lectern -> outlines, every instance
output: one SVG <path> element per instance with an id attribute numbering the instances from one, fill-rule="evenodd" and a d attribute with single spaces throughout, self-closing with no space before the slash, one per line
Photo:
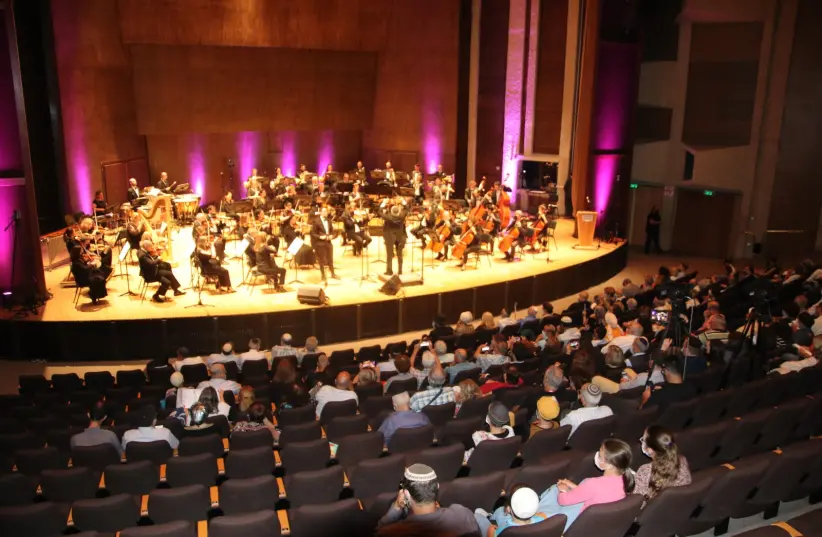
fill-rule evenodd
<path id="1" fill-rule="evenodd" d="M 577 221 L 578 240 L 579 240 L 577 247 L 586 248 L 595 247 L 594 242 L 594 237 L 597 221 L 597 212 L 593 211 L 578 211 L 576 215 Z"/>

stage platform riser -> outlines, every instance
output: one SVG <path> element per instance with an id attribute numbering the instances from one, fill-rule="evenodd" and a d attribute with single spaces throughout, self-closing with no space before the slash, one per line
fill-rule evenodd
<path id="1" fill-rule="evenodd" d="M 290 332 L 298 343 L 313 334 L 324 344 L 379 337 L 416 330 L 427 331 L 436 312 L 440 311 L 453 323 L 461 311 L 469 309 L 478 317 L 484 310 L 498 314 L 502 308 L 524 307 L 570 295 L 603 282 L 621 271 L 627 264 L 627 247 L 621 246 L 602 256 L 568 267 L 532 276 L 447 292 L 359 304 L 321 307 L 254 314 L 142 320 L 44 322 L 20 320 L 0 322 L 0 336 L 5 343 L 4 348 L 10 355 L 2 358 L 21 360 L 44 359 L 51 361 L 114 361 L 172 356 L 178 346 L 187 346 L 193 354 L 211 354 L 225 341 L 233 341 L 242 349 L 250 337 L 261 337 L 266 348 L 274 345 L 283 332 Z"/>

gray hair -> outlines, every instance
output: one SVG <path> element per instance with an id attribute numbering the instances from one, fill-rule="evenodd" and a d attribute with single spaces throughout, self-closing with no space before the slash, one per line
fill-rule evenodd
<path id="1" fill-rule="evenodd" d="M 454 353 L 454 357 L 456 362 L 463 362 L 467 361 L 468 357 L 467 351 L 465 349 L 459 348 L 461 349 L 456 349 Z"/>
<path id="2" fill-rule="evenodd" d="M 544 387 L 552 390 L 556 390 L 560 388 L 563 382 L 563 370 L 554 364 L 546 369 L 544 376 L 543 383 Z"/>
<path id="3" fill-rule="evenodd" d="M 222 379 L 226 378 L 226 371 L 225 366 L 221 363 L 217 363 L 212 366 L 210 370 L 212 378 Z"/>
<path id="4" fill-rule="evenodd" d="M 433 387 L 438 388 L 444 385 L 448 377 L 442 367 L 437 366 L 437 367 L 432 368 L 428 375 L 429 385 Z"/>
<path id="5" fill-rule="evenodd" d="M 311 336 L 306 339 L 305 346 L 307 350 L 311 350 L 312 351 L 316 350 L 316 349 L 318 345 L 318 340 L 315 336 Z"/>
<path id="6" fill-rule="evenodd" d="M 447 352 L 447 346 L 445 342 L 441 340 L 439 340 L 434 343 L 434 349 L 436 354 L 440 356 L 445 355 Z"/>
<path id="7" fill-rule="evenodd" d="M 392 396 L 392 402 L 395 409 L 399 407 L 408 407 L 410 403 L 410 397 L 407 391 L 402 392 Z"/>
<path id="8" fill-rule="evenodd" d="M 469 311 L 464 311 L 459 315 L 459 320 L 464 324 L 468 324 L 474 321 L 473 314 Z"/>

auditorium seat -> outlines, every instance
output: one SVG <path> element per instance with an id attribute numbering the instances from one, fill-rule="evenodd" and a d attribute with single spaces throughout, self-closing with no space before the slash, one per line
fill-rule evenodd
<path id="1" fill-rule="evenodd" d="M 597 419 L 586 421 L 580 424 L 568 440 L 568 446 L 573 449 L 592 452 L 598 450 L 603 440 L 611 437 L 616 425 L 616 417 L 612 415 Z"/>
<path id="2" fill-rule="evenodd" d="M 323 430 L 319 422 L 314 420 L 307 422 L 285 427 L 281 427 L 281 433 L 278 443 L 281 449 L 292 443 L 312 441 L 323 437 Z M 265 443 L 263 435 L 255 430 L 257 436 L 253 437 L 247 433 L 233 433 L 232 438 L 231 450 L 234 450 L 234 436 L 240 434 L 243 436 L 243 444 L 248 443 L 249 448 L 255 443 L 271 446 L 271 437 L 270 432 L 266 431 L 269 434 L 268 443 Z"/>
<path id="3" fill-rule="evenodd" d="M 713 458 L 720 463 L 733 461 L 743 456 L 756 439 L 773 410 L 771 409 L 762 409 L 743 416 L 742 418 L 730 420 L 729 425 L 719 444 L 719 449 Z"/>
<path id="4" fill-rule="evenodd" d="M 127 460 L 133 462 L 144 460 L 148 460 L 158 466 L 166 463 L 173 456 L 173 451 L 170 445 L 164 440 L 156 440 L 158 441 L 142 442 L 131 441 L 127 443 L 125 451 Z"/>
<path id="5" fill-rule="evenodd" d="M 691 427 L 696 427 L 713 424 L 719 421 L 725 416 L 727 408 L 735 394 L 735 389 L 724 390 L 707 393 L 701 396 L 697 400 L 697 404 L 694 410 Z"/>
<path id="6" fill-rule="evenodd" d="M 713 484 L 713 477 L 709 475 L 702 475 L 695 478 L 690 485 L 665 488 L 643 508 L 636 521 L 637 529 L 634 537 L 653 537 L 674 535 L 677 530 L 696 510 L 702 499 L 708 492 Z"/>
<path id="7" fill-rule="evenodd" d="M 271 447 L 260 447 L 252 449 L 236 451 L 232 450 L 227 457 L 225 461 L 226 475 L 230 478 L 248 478 L 263 475 L 270 475 L 273 471 L 275 465 L 275 461 L 273 451 Z"/>
<path id="8" fill-rule="evenodd" d="M 324 427 L 328 441 L 338 443 L 343 438 L 348 435 L 367 433 L 369 425 L 367 414 L 356 414 L 349 416 L 337 417 L 325 423 Z"/>
<path id="9" fill-rule="evenodd" d="M 54 502 L 43 502 L 24 506 L 8 507 L 0 508 L 0 535 L 6 536 L 45 537 L 54 537 L 62 534 L 66 526 L 66 514 Z"/>
<path id="10" fill-rule="evenodd" d="M 679 431 L 684 429 L 691 424 L 698 401 L 696 398 L 685 401 L 677 402 L 670 405 L 661 413 L 656 423 L 672 431 Z"/>
<path id="11" fill-rule="evenodd" d="M 119 537 L 194 537 L 197 535 L 196 526 L 190 522 L 186 521 L 175 521 L 162 524 L 156 524 L 149 526 L 143 526 L 125 529 L 119 533 Z"/>
<path id="12" fill-rule="evenodd" d="M 217 517 L 208 522 L 208 537 L 279 537 L 281 533 L 281 526 L 276 512 L 270 509 L 266 509 L 251 513 Z"/>
<path id="13" fill-rule="evenodd" d="M 197 455 L 173 457 L 169 459 L 165 466 L 165 472 L 166 482 L 172 487 L 176 488 L 195 484 L 199 484 L 208 487 L 216 484 L 219 474 L 220 463 L 223 461 L 208 453 L 202 453 Z M 161 474 L 163 469 L 161 466 Z"/>
<path id="14" fill-rule="evenodd" d="M 679 453 L 686 457 L 691 471 L 695 472 L 707 468 L 715 463 L 713 456 L 728 428 L 736 426 L 735 420 L 726 420 L 709 425 L 689 428 L 676 434 L 675 438 Z"/>
<path id="15" fill-rule="evenodd" d="M 479 507 L 489 512 L 493 511 L 495 503 L 502 493 L 505 482 L 505 472 L 498 472 L 483 476 L 460 478 L 440 485 L 439 502 L 442 506 L 457 504 L 462 505 L 473 511 Z"/>
<path id="16" fill-rule="evenodd" d="M 587 537 L 593 535 L 600 537 L 623 537 L 639 514 L 642 506 L 643 497 L 638 495 L 630 494 L 625 498 L 616 502 L 594 505 L 584 510 L 564 534 L 564 537 Z"/>
<path id="17" fill-rule="evenodd" d="M 530 465 L 512 469 L 506 472 L 506 479 L 505 488 L 509 493 L 512 487 L 519 484 L 525 485 L 536 491 L 542 492 L 556 484 L 559 479 L 567 478 L 569 474 L 570 463 L 576 458 L 570 451 L 548 455 L 541 460 Z"/>
<path id="18" fill-rule="evenodd" d="M 477 445 L 467 462 L 471 477 L 481 476 L 497 472 L 504 472 L 511 468 L 513 462 L 517 455 L 522 444 L 520 436 L 514 436 L 506 439 L 484 441 Z"/>
<path id="19" fill-rule="evenodd" d="M 464 445 L 470 440 L 473 433 L 483 428 L 485 421 L 485 415 L 468 418 L 460 418 L 447 422 L 443 428 L 438 439 L 438 444 L 442 446 L 456 444 Z M 489 396 L 482 399 L 491 399 Z"/>
<path id="20" fill-rule="evenodd" d="M 365 514 L 361 509 L 356 499 L 351 498 L 333 503 L 314 505 L 306 505 L 295 508 L 289 509 L 288 516 L 291 537 L 314 537 L 322 535 L 333 535 L 337 537 L 343 537 L 365 535 L 372 535 L 376 522 L 374 518 Z"/>
<path id="21" fill-rule="evenodd" d="M 276 478 L 272 475 L 262 475 L 257 477 L 242 479 L 230 479 L 221 484 L 218 491 L 219 497 L 219 508 L 227 515 L 233 515 L 254 512 L 262 509 L 273 508 L 279 498 L 279 492 Z"/>
<path id="22" fill-rule="evenodd" d="M 405 459 L 403 455 L 393 455 L 387 457 L 363 461 L 354 467 L 346 470 L 354 496 L 362 501 L 365 510 L 380 516 L 385 513 L 374 513 L 370 510 L 375 503 L 385 505 L 386 500 L 389 504 L 397 498 L 397 487 L 403 477 L 405 468 Z M 378 497 L 382 497 L 383 502 L 377 502 Z"/>
<path id="23" fill-rule="evenodd" d="M 88 468 L 71 468 L 58 470 L 46 470 L 41 473 L 40 478 L 41 496 L 47 501 L 69 504 L 78 500 L 95 498 L 99 482 Z"/>
<path id="24" fill-rule="evenodd" d="M 344 487 L 344 472 L 342 466 L 336 465 L 321 470 L 300 472 L 295 474 L 286 475 L 283 481 L 277 483 L 281 485 L 280 497 L 288 500 L 290 506 L 297 507 L 312 504 L 333 503 L 340 499 L 340 495 Z"/>
<path id="25" fill-rule="evenodd" d="M 0 507 L 26 505 L 32 503 L 35 498 L 37 487 L 37 483 L 33 480 L 19 473 L 15 472 L 6 475 L 0 476 Z"/>
<path id="26" fill-rule="evenodd" d="M 111 465 L 119 464 L 121 460 L 120 455 L 117 450 L 113 445 L 107 443 L 90 446 L 80 446 L 73 448 L 70 453 L 73 467 L 86 467 L 96 472 L 101 472 Z"/>
<path id="27" fill-rule="evenodd" d="M 124 494 L 129 494 L 133 496 L 140 496 L 145 495 L 156 489 L 160 481 L 160 475 L 159 468 L 149 461 L 139 461 L 126 464 L 115 463 L 106 467 L 100 482 L 111 495 Z"/>
<path id="28" fill-rule="evenodd" d="M 539 431 L 528 439 L 529 440 L 522 445 L 521 456 L 525 465 L 538 463 L 544 457 L 550 454 L 559 452 L 565 447 L 571 428 L 567 425 L 556 429 Z"/>
<path id="29" fill-rule="evenodd" d="M 156 524 L 160 524 L 180 520 L 184 520 L 194 523 L 206 519 L 211 506 L 210 496 L 207 488 L 201 485 L 191 485 L 185 487 L 166 489 L 159 489 L 151 492 L 143 501 L 143 506 L 145 510 L 141 515 L 146 516 Z"/>
<path id="30" fill-rule="evenodd" d="M 509 526 L 499 534 L 505 537 L 562 537 L 567 520 L 566 516 L 562 514 L 557 514 L 539 522 L 518 526 L 515 525 Z"/>
<path id="31" fill-rule="evenodd" d="M 274 457 L 279 458 L 288 475 L 300 472 L 318 470 L 325 468 L 329 463 L 331 458 L 328 440 L 321 438 L 307 442 L 300 442 L 290 443 L 279 451 Z"/>
<path id="32" fill-rule="evenodd" d="M 432 468 L 435 472 L 440 483 L 445 483 L 454 480 L 457 476 L 461 468 L 464 457 L 464 445 L 456 443 L 448 446 L 432 447 L 420 451 L 405 453 L 406 467 L 416 463 L 424 464 Z"/>
<path id="33" fill-rule="evenodd" d="M 432 446 L 434 440 L 435 428 L 431 424 L 422 426 L 410 428 L 400 428 L 395 431 L 387 445 L 389 452 L 393 454 L 404 453 L 408 453 L 425 449 Z"/>
<path id="34" fill-rule="evenodd" d="M 81 531 L 94 531 L 112 533 L 117 532 L 123 529 L 136 526 L 140 516 L 139 504 L 135 503 L 129 494 L 118 494 L 104 498 L 80 500 L 72 504 L 72 514 L 74 526 Z"/>
<path id="35" fill-rule="evenodd" d="M 190 456 L 204 454 L 209 454 L 215 457 L 222 457 L 225 450 L 221 436 L 218 434 L 209 434 L 199 437 L 184 437 L 180 442 L 177 453 L 181 456 Z M 271 439 L 271 435 L 267 428 L 265 431 L 268 435 L 269 443 Z"/>
<path id="36" fill-rule="evenodd" d="M 29 476 L 39 476 L 43 470 L 55 470 L 67 468 L 68 460 L 68 455 L 59 451 L 54 447 L 45 447 L 47 448 L 19 450 L 14 453 L 14 458 L 18 471 L 24 475 Z"/>
<path id="37" fill-rule="evenodd" d="M 313 422 L 315 419 L 315 412 L 312 405 L 306 405 L 306 406 L 289 409 L 280 409 L 277 415 L 277 420 L 280 427 L 284 429 L 290 426 Z"/>
<path id="38" fill-rule="evenodd" d="M 365 460 L 373 459 L 378 457 L 383 453 L 384 443 L 384 438 L 381 432 L 377 431 L 373 431 L 357 435 L 350 435 L 342 439 L 338 446 L 335 458 L 345 468 L 353 467 Z"/>

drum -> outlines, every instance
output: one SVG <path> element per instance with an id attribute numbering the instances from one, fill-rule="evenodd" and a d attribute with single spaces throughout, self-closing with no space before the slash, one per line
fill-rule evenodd
<path id="1" fill-rule="evenodd" d="M 174 198 L 174 204 L 177 214 L 178 220 L 185 223 L 193 222 L 195 216 L 200 204 L 200 195 L 190 194 Z"/>

